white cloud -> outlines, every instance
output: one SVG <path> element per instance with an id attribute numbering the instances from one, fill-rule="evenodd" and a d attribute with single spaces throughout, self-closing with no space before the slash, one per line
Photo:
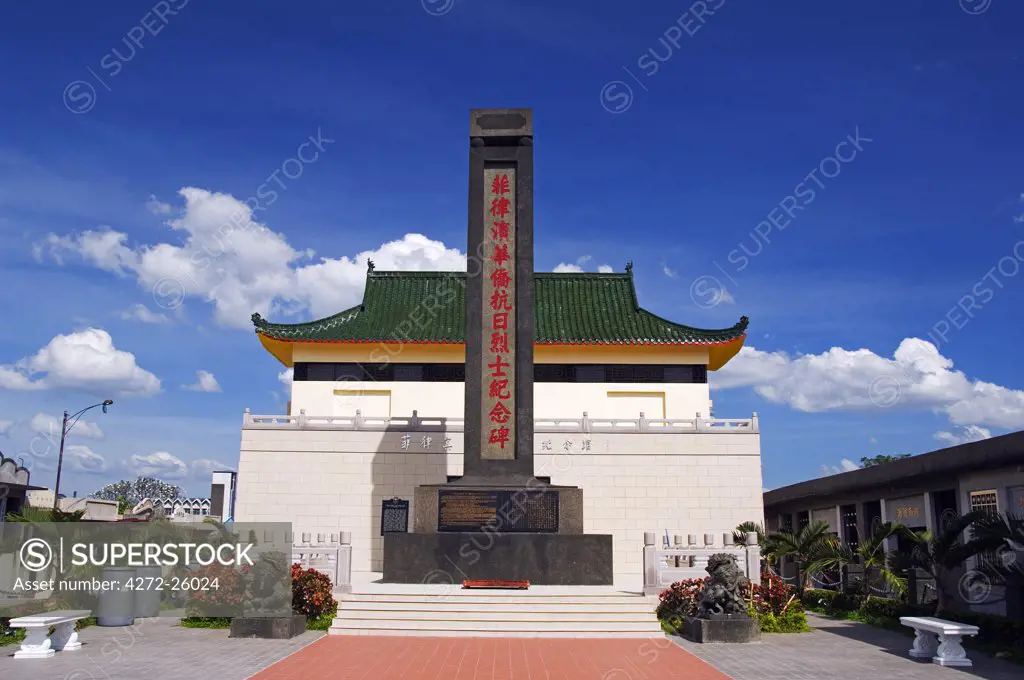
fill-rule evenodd
<path id="1" fill-rule="evenodd" d="M 134 355 L 116 348 L 109 333 L 102 329 L 90 328 L 85 330 L 55 337 L 33 356 L 24 358 L 14 364 L 0 366 L 0 388 L 16 390 L 34 390 L 60 388 L 80 389 L 104 396 L 150 395 L 160 390 L 160 380 L 154 375 L 138 366 Z"/>
<path id="2" fill-rule="evenodd" d="M 227 464 L 211 459 L 199 459 L 192 462 L 190 467 L 192 475 L 197 478 L 209 480 L 214 471 L 232 471 L 236 470 L 236 466 Z"/>
<path id="3" fill-rule="evenodd" d="M 917 338 L 906 338 L 900 344 L 892 358 L 882 357 L 867 349 L 850 350 L 834 347 L 822 353 L 791 356 L 784 352 L 765 352 L 747 346 L 712 379 L 715 388 L 753 387 L 758 394 L 771 402 L 786 404 L 799 411 L 863 410 L 894 407 L 903 409 L 926 410 L 945 415 L 954 425 L 973 425 L 1012 428 L 1024 428 L 1024 392 L 969 378 L 963 372 L 953 369 L 953 362 L 939 353 L 934 344 Z"/>
<path id="4" fill-rule="evenodd" d="M 877 445 L 878 441 L 876 437 L 872 436 L 870 437 L 869 438 L 869 443 L 875 445 Z"/>
<path id="5" fill-rule="evenodd" d="M 287 368 L 277 375 L 278 380 L 283 384 L 289 387 L 292 385 L 293 375 L 293 368 Z"/>
<path id="6" fill-rule="evenodd" d="M 220 392 L 222 391 L 221 387 L 215 377 L 211 372 L 199 369 L 196 373 L 196 383 L 189 385 L 183 385 L 182 388 L 186 390 L 209 393 Z"/>
<path id="7" fill-rule="evenodd" d="M 7 435 L 10 430 L 15 423 L 15 421 L 9 420 L 0 420 L 0 435 Z"/>
<path id="8" fill-rule="evenodd" d="M 105 228 L 62 237 L 50 233 L 45 242 L 46 250 L 59 264 L 69 252 L 102 270 L 134 276 L 141 287 L 151 292 L 159 306 L 176 306 L 182 297 L 204 300 L 214 304 L 214 317 L 222 325 L 251 329 L 250 314 L 298 314 L 307 312 L 314 317 L 324 317 L 359 303 L 364 285 L 368 258 L 373 260 L 378 270 L 466 270 L 466 254 L 419 234 L 411 233 L 353 257 L 327 258 L 308 263 L 314 252 L 294 249 L 283 236 L 254 220 L 251 208 L 229 195 L 186 186 L 179 193 L 185 202 L 183 213 L 165 223 L 185 238 L 180 246 L 167 243 L 128 247 L 128 235 Z"/>
<path id="9" fill-rule="evenodd" d="M 144 323 L 155 324 L 166 324 L 171 323 L 171 319 L 164 314 L 152 312 L 148 307 L 142 304 L 136 304 L 126 310 L 122 311 L 120 315 L 122 319 L 133 320 L 137 320 Z"/>
<path id="10" fill-rule="evenodd" d="M 991 431 L 988 429 L 974 425 L 968 425 L 956 427 L 954 432 L 946 431 L 939 431 L 934 434 L 933 438 L 939 441 L 945 442 L 951 446 L 987 439 L 992 436 Z"/>
<path id="11" fill-rule="evenodd" d="M 839 466 L 822 465 L 820 469 L 821 475 L 824 476 L 842 473 L 860 469 L 860 465 L 848 459 L 844 458 L 840 462 Z"/>
<path id="12" fill-rule="evenodd" d="M 70 470 L 74 472 L 90 474 L 99 474 L 108 471 L 108 465 L 105 458 L 84 445 L 66 445 L 65 447 L 63 467 L 64 471 Z"/>
<path id="13" fill-rule="evenodd" d="M 59 442 L 62 425 L 62 419 L 52 415 L 43 413 L 36 413 L 29 422 L 29 426 L 34 432 L 48 436 Z M 76 436 L 96 440 L 103 440 L 105 436 L 98 424 L 80 418 L 73 426 L 67 437 Z"/>
<path id="14" fill-rule="evenodd" d="M 74 472 L 88 474 L 100 474 L 108 471 L 109 466 L 105 458 L 84 445 L 65 445 L 62 467 L 63 473 Z M 34 462 L 40 470 L 51 472 L 56 470 L 58 459 L 55 451 L 53 456 L 32 456 L 27 458 L 26 462 L 30 467 Z"/>
<path id="15" fill-rule="evenodd" d="M 561 263 L 556 265 L 552 271 L 555 273 L 582 273 L 584 270 L 580 265 L 567 263 Z"/>
<path id="16" fill-rule="evenodd" d="M 134 475 L 150 477 L 161 479 L 182 479 L 188 475 L 188 466 L 179 458 L 167 452 L 160 451 L 147 455 L 133 455 L 127 463 L 127 467 Z"/>
<path id="17" fill-rule="evenodd" d="M 591 255 L 583 255 L 577 259 L 575 263 L 561 263 L 555 266 L 552 271 L 555 273 L 582 273 L 585 271 L 584 266 L 594 259 Z M 609 265 L 603 264 L 598 266 L 597 271 L 600 273 L 613 273 L 614 269 Z"/>
<path id="18" fill-rule="evenodd" d="M 663 271 L 664 275 L 670 278 L 677 278 L 678 275 L 676 271 L 668 267 L 667 265 L 663 265 Z"/>
<path id="19" fill-rule="evenodd" d="M 146 203 L 146 207 L 155 215 L 169 215 L 172 209 L 170 205 L 158 200 L 155 195 L 151 195 Z"/>

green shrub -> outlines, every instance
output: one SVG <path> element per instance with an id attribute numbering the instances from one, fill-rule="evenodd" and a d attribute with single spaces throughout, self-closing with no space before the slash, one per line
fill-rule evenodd
<path id="1" fill-rule="evenodd" d="M 319 618 L 307 621 L 306 628 L 308 630 L 327 631 L 333 622 L 334 614 L 327 614 Z"/>
<path id="2" fill-rule="evenodd" d="M 0 618 L 0 646 L 4 646 L 10 644 L 19 643 L 24 639 L 25 633 L 24 629 L 13 629 L 9 627 L 10 617 L 6 618 Z"/>
<path id="3" fill-rule="evenodd" d="M 187 628 L 213 628 L 217 629 L 230 628 L 232 619 L 229 617 L 186 617 L 181 620 L 180 625 Z"/>
<path id="4" fill-rule="evenodd" d="M 873 596 L 869 596 L 864 601 L 859 608 L 859 613 L 867 617 L 897 619 L 901 616 L 908 615 L 909 607 L 904 603 L 896 599 Z"/>
<path id="5" fill-rule="evenodd" d="M 761 632 L 766 633 L 801 633 L 810 631 L 805 614 L 799 607 L 791 607 L 778 615 L 768 612 L 757 615 Z"/>
<path id="6" fill-rule="evenodd" d="M 840 616 L 859 609 L 863 600 L 858 594 L 824 589 L 809 589 L 804 593 L 803 600 L 804 609 L 829 615 Z"/>

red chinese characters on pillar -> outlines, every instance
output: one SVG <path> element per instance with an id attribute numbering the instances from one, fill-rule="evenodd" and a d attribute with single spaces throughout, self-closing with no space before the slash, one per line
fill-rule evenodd
<path id="1" fill-rule="evenodd" d="M 482 297 L 483 312 L 481 417 L 483 425 L 481 433 L 481 457 L 506 459 L 515 457 L 515 190 L 515 175 L 512 169 L 485 169 L 485 190 L 484 213 Z"/>

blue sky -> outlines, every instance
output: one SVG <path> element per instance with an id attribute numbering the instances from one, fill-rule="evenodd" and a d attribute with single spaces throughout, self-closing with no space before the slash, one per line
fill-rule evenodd
<path id="1" fill-rule="evenodd" d="M 1024 248 L 1021 101 L 1023 7 L 1008 0 L 642 3 L 515 0 L 379 0 L 373 3 L 110 2 L 100 12 L 86 3 L 7 3 L 0 10 L 0 76 L 4 83 L 0 145 L 0 367 L 0 450 L 30 459 L 34 481 L 51 486 L 54 449 L 38 438 L 49 417 L 115 395 L 115 407 L 78 430 L 62 490 L 83 493 L 136 472 L 156 473 L 198 495 L 209 493 L 209 468 L 236 465 L 241 412 L 278 413 L 285 407 L 279 366 L 259 345 L 246 322 L 252 311 L 295 320 L 332 313 L 357 300 L 365 264 L 351 259 L 373 250 L 379 267 L 454 267 L 465 247 L 467 109 L 525 105 L 536 112 L 536 268 L 611 266 L 619 272 L 632 259 L 642 305 L 664 316 L 696 326 L 721 327 L 750 316 L 749 349 L 713 380 L 716 417 L 761 417 L 765 487 L 795 482 L 877 453 L 926 452 L 949 442 L 1024 428 L 1024 371 L 1019 360 Z M 268 185 L 277 195 L 252 217 L 261 224 L 215 248 L 217 226 Z M 220 391 L 192 390 L 198 371 L 212 372 Z M 313 162 L 286 164 L 311 137 L 319 143 L 302 151 Z"/>

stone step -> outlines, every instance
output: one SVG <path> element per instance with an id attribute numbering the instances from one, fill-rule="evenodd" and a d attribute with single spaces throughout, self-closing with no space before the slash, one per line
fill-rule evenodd
<path id="1" fill-rule="evenodd" d="M 642 623 L 650 623 L 656 619 L 651 611 L 628 612 L 599 610 L 595 611 L 504 611 L 452 610 L 448 608 L 429 610 L 388 610 L 378 609 L 370 610 L 340 608 L 334 620 L 359 621 L 455 621 L 501 622 L 506 621 L 547 623 L 552 621 L 561 622 L 589 622 L 593 621 Z"/>
<path id="2" fill-rule="evenodd" d="M 382 635 L 387 632 L 410 631 L 521 632 L 542 633 L 559 632 L 566 633 L 599 632 L 610 633 L 625 632 L 646 633 L 650 635 L 661 634 L 660 624 L 653 615 L 646 621 L 597 621 L 593 620 L 577 621 L 545 620 L 515 621 L 505 620 L 497 621 L 462 618 L 454 620 L 439 620 L 399 619 L 385 621 L 335 618 L 329 631 L 339 634 L 347 630 L 380 630 Z"/>
<path id="3" fill-rule="evenodd" d="M 602 603 L 552 602 L 509 603 L 505 602 L 398 602 L 376 601 L 355 601 L 343 600 L 339 606 L 339 611 L 348 610 L 365 611 L 416 611 L 489 612 L 512 611 L 547 613 L 569 612 L 574 613 L 596 613 L 607 612 L 652 614 L 657 606 L 653 603 L 641 601 Z"/>
<path id="4" fill-rule="evenodd" d="M 469 629 L 462 630 L 450 629 L 441 630 L 397 629 L 390 627 L 373 628 L 369 627 L 340 629 L 332 627 L 327 631 L 331 635 L 400 636 L 441 637 L 525 638 L 581 638 L 604 639 L 614 638 L 647 639 L 665 637 L 660 628 L 657 632 L 608 630 L 600 631 L 560 630 L 528 631 L 487 630 Z"/>
<path id="5" fill-rule="evenodd" d="M 483 604 L 573 603 L 578 604 L 625 604 L 643 602 L 657 602 L 656 598 L 646 598 L 640 595 L 619 594 L 599 595 L 564 595 L 542 594 L 525 595 L 523 594 L 509 595 L 489 593 L 485 594 L 465 594 L 462 590 L 439 594 L 375 593 L 335 593 L 336 600 L 347 602 L 400 602 L 437 604 L 442 606 L 458 602 L 469 602 Z"/>

